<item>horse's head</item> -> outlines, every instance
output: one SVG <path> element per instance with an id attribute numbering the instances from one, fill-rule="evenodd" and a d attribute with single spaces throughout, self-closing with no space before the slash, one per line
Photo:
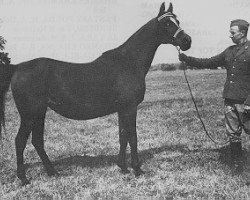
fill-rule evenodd
<path id="1" fill-rule="evenodd" d="M 157 20 L 159 24 L 159 35 L 160 43 L 165 44 L 173 44 L 174 46 L 178 46 L 184 51 L 188 50 L 191 46 L 191 37 L 187 34 L 181 29 L 180 24 L 176 16 L 173 12 L 173 7 L 171 2 L 167 11 L 165 11 L 165 3 L 162 3 L 159 13 L 157 17 Z"/>

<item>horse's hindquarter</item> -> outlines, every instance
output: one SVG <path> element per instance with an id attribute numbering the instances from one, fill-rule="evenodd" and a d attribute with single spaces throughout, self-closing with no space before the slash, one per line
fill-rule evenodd
<path id="1" fill-rule="evenodd" d="M 11 87 L 13 95 L 15 102 L 20 114 L 25 114 L 25 115 L 40 111 L 46 108 L 47 85 L 47 81 L 49 72 L 49 68 L 43 63 L 45 63 L 43 59 L 37 59 L 18 64 L 15 72 L 12 77 L 11 82 Z"/>

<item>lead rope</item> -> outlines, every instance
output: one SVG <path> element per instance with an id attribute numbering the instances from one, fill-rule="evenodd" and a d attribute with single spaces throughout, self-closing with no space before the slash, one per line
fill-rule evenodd
<path id="1" fill-rule="evenodd" d="M 191 89 L 189 82 L 187 78 L 186 71 L 186 69 L 184 61 L 181 61 L 181 63 L 183 66 L 183 70 L 185 79 L 188 86 L 188 87 L 190 94 L 191 97 L 195 107 L 197 115 L 201 123 L 206 134 L 212 142 L 213 142 L 218 145 L 222 145 L 223 146 L 230 142 L 229 140 L 223 143 L 218 142 L 214 140 L 208 132 L 202 119 L 199 112 L 196 102 Z M 180 55 L 180 48 L 176 47 L 177 50 L 179 55 Z"/>

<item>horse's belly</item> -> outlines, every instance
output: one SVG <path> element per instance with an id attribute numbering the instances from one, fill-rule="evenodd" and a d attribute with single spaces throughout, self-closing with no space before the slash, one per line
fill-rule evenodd
<path id="1" fill-rule="evenodd" d="M 49 103 L 49 105 L 48 106 L 57 113 L 65 117 L 70 119 L 81 120 L 93 119 L 94 118 L 100 117 L 111 114 L 115 112 L 117 112 L 117 108 L 113 105 L 106 106 L 89 104 L 78 105 L 74 105 L 58 104 Z"/>

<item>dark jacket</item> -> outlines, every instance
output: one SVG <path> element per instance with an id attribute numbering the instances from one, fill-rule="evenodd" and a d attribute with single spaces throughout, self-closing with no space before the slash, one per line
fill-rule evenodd
<path id="1" fill-rule="evenodd" d="M 241 46 L 234 45 L 229 47 L 218 55 L 210 58 L 196 58 L 188 56 L 185 60 L 187 65 L 199 68 L 208 68 L 212 69 L 220 66 L 224 66 L 227 71 L 227 76 L 224 88 L 223 94 L 223 98 L 235 101 L 241 103 L 245 103 L 246 105 L 250 105 L 250 41 L 248 41 Z"/>

